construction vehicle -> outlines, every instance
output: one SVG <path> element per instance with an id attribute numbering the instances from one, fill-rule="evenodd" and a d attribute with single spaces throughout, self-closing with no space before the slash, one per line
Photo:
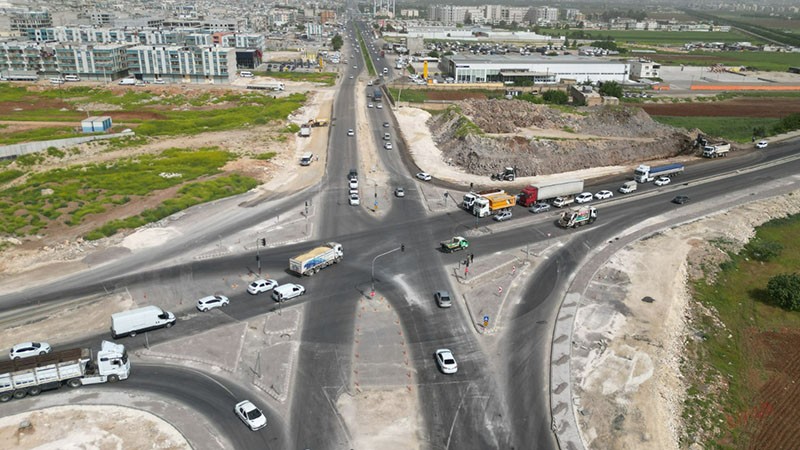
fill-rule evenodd
<path id="1" fill-rule="evenodd" d="M 103 341 L 95 359 L 91 358 L 91 350 L 87 348 L 78 348 L 53 352 L 37 356 L 9 361 L 0 362 L 0 402 L 6 402 L 14 398 L 20 399 L 27 395 L 36 396 L 43 391 L 57 389 L 65 385 L 74 388 L 84 385 L 111 382 L 127 379 L 130 372 L 130 363 L 124 346 L 107 341 Z"/>
<path id="2" fill-rule="evenodd" d="M 479 197 L 491 194 L 500 194 L 506 192 L 502 189 L 490 189 L 477 192 L 470 192 L 464 195 L 462 202 L 462 207 L 466 210 L 471 212 L 475 201 Z"/>
<path id="3" fill-rule="evenodd" d="M 477 198 L 473 205 L 472 213 L 479 217 L 485 217 L 496 213 L 502 210 L 513 207 L 516 203 L 516 196 L 508 194 L 503 192 L 504 193 L 497 193 L 484 195 Z"/>
<path id="4" fill-rule="evenodd" d="M 568 181 L 560 181 L 527 186 L 517 195 L 517 204 L 525 207 L 529 207 L 538 202 L 553 199 L 560 196 L 565 196 L 577 194 L 583 191 L 584 187 L 584 180 L 570 180 Z"/>
<path id="5" fill-rule="evenodd" d="M 315 248 L 305 253 L 289 259 L 289 270 L 301 276 L 311 276 L 318 272 L 322 269 L 336 263 L 340 262 L 343 258 L 343 249 L 340 243 L 330 242 Z"/>
<path id="6" fill-rule="evenodd" d="M 491 177 L 492 180 L 503 181 L 514 181 L 516 177 L 516 167 L 505 167 L 503 172 L 492 174 Z"/>
<path id="7" fill-rule="evenodd" d="M 684 165 L 679 163 L 675 163 L 654 167 L 642 164 L 637 167 L 634 172 L 634 180 L 640 183 L 650 182 L 661 176 L 674 176 L 683 172 L 684 170 Z"/>
<path id="8" fill-rule="evenodd" d="M 463 237 L 459 236 L 455 236 L 450 240 L 441 242 L 440 246 L 442 250 L 447 253 L 450 253 L 468 248 L 469 242 Z"/>
<path id="9" fill-rule="evenodd" d="M 311 127 L 307 124 L 302 124 L 299 133 L 300 138 L 301 137 L 310 137 L 311 133 Z"/>
<path id="10" fill-rule="evenodd" d="M 326 119 L 311 119 L 305 124 L 309 127 L 323 127 L 328 126 L 328 120 Z"/>
<path id="11" fill-rule="evenodd" d="M 583 206 L 581 207 L 571 209 L 573 210 L 563 212 L 558 222 L 561 227 L 568 228 L 573 228 L 593 223 L 597 217 L 597 211 L 595 207 L 591 206 Z"/>
<path id="12" fill-rule="evenodd" d="M 709 144 L 703 147 L 703 151 L 702 156 L 708 158 L 714 158 L 727 156 L 727 154 L 731 149 L 731 144 L 726 142 L 721 142 L 713 144 Z"/>

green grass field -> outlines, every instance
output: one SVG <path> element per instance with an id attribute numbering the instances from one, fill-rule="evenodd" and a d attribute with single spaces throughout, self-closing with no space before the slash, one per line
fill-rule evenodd
<path id="1" fill-rule="evenodd" d="M 753 128 L 762 126 L 767 132 L 781 119 L 773 118 L 726 117 L 698 117 L 652 116 L 653 120 L 672 126 L 682 128 L 689 130 L 697 128 L 703 131 L 703 133 L 712 136 L 717 136 L 734 142 L 743 143 L 750 142 L 753 135 Z"/>
<path id="2" fill-rule="evenodd" d="M 157 191 L 184 184 L 201 177 L 219 173 L 222 166 L 235 156 L 229 153 L 215 149 L 191 150 L 171 149 L 157 155 L 146 154 L 105 163 L 74 166 L 32 173 L 16 186 L 2 188 L 0 199 L 0 232 L 9 235 L 24 236 L 38 233 L 52 221 L 58 220 L 69 226 L 79 224 L 88 215 L 104 212 L 115 205 L 127 203 L 133 197 L 143 197 Z M 21 177 L 19 170 L 4 170 L 0 175 L 0 180 L 6 182 Z M 40 153 L 29 156 L 32 164 L 39 162 L 46 155 Z M 162 174 L 179 174 L 179 176 L 166 176 Z M 50 189 L 52 193 L 42 193 Z"/>
<path id="3" fill-rule="evenodd" d="M 610 37 L 620 44 L 629 43 L 634 43 L 660 45 L 679 45 L 692 42 L 732 42 L 747 41 L 756 43 L 755 38 L 735 31 L 727 32 L 699 32 L 687 31 L 683 32 L 631 30 L 567 30 L 541 29 L 540 33 L 556 36 L 566 36 L 571 40 L 570 34 L 582 31 L 586 37 L 582 39 L 604 40 Z"/>
<path id="4" fill-rule="evenodd" d="M 271 71 L 269 72 L 254 72 L 254 75 L 271 77 L 277 79 L 292 81 L 299 81 L 317 83 L 322 84 L 327 86 L 331 86 L 335 84 L 337 74 L 334 72 L 294 72 L 290 71 L 282 72 Z"/>
<path id="5" fill-rule="evenodd" d="M 357 38 L 359 42 L 359 46 L 361 50 L 361 55 L 364 60 L 367 67 L 368 73 L 371 78 L 377 75 L 375 68 L 370 56 L 365 42 L 361 34 L 360 29 L 356 28 Z"/>
<path id="6" fill-rule="evenodd" d="M 647 57 L 662 64 L 668 65 L 709 66 L 718 63 L 725 65 L 753 67 L 759 70 L 786 72 L 789 67 L 800 65 L 800 53 L 754 52 L 736 52 L 730 51 L 716 52 L 693 51 L 688 53 L 664 53 L 648 54 Z"/>
<path id="7" fill-rule="evenodd" d="M 705 336 L 703 340 L 691 340 L 689 345 L 700 365 L 705 367 L 693 381 L 685 405 L 684 415 L 688 428 L 685 435 L 692 435 L 697 428 L 718 429 L 718 441 L 703 448 L 734 449 L 755 448 L 748 446 L 752 424 L 747 422 L 749 411 L 753 410 L 759 387 L 766 381 L 767 372 L 765 368 L 769 354 L 754 347 L 752 339 L 757 334 L 774 330 L 796 333 L 800 330 L 800 313 L 786 311 L 773 305 L 766 294 L 766 286 L 769 279 L 776 274 L 795 272 L 800 268 L 800 215 L 767 223 L 757 229 L 756 238 L 759 242 L 777 242 L 784 248 L 776 259 L 766 262 L 757 261 L 746 248 L 723 265 L 713 285 L 700 281 L 694 284 L 694 297 L 703 305 L 716 311 L 723 327 L 707 316 L 692 326 Z M 705 384 L 710 380 L 722 378 L 729 388 L 709 401 L 701 393 Z M 791 357 L 797 349 L 786 349 L 786 358 Z"/>

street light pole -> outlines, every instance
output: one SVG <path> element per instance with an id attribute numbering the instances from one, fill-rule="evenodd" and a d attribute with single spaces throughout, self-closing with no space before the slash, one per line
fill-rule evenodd
<path id="1" fill-rule="evenodd" d="M 375 263 L 378 258 L 389 254 L 398 251 L 404 251 L 405 246 L 402 243 L 401 246 L 378 255 L 372 259 L 371 278 L 371 291 L 374 295 L 375 287 L 374 285 L 375 281 L 374 273 Z"/>

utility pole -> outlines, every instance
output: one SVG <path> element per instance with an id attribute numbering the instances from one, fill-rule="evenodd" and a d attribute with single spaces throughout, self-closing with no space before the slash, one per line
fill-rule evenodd
<path id="1" fill-rule="evenodd" d="M 256 257 L 258 274 L 261 275 L 261 264 L 259 248 L 261 245 L 265 246 L 266 242 L 265 238 L 260 238 L 262 239 L 257 239 L 256 252 Z"/>

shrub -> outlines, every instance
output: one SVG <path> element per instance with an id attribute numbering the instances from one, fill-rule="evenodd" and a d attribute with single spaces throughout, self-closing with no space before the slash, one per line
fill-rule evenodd
<path id="1" fill-rule="evenodd" d="M 773 277 L 768 281 L 767 289 L 770 299 L 782 308 L 792 311 L 800 311 L 800 276 L 796 272 L 791 274 L 780 274 Z"/>
<path id="2" fill-rule="evenodd" d="M 46 151 L 48 155 L 53 157 L 62 158 L 64 157 L 66 153 L 53 146 L 46 148 Z"/>
<path id="3" fill-rule="evenodd" d="M 772 241 L 767 241 L 759 238 L 755 238 L 749 242 L 745 247 L 745 255 L 755 260 L 765 262 L 773 259 L 779 255 L 783 249 L 783 247 L 780 243 Z"/>
<path id="4" fill-rule="evenodd" d="M 542 97 L 545 102 L 552 104 L 566 104 L 569 99 L 568 95 L 564 92 L 559 90 L 548 90 L 542 94 Z"/>

